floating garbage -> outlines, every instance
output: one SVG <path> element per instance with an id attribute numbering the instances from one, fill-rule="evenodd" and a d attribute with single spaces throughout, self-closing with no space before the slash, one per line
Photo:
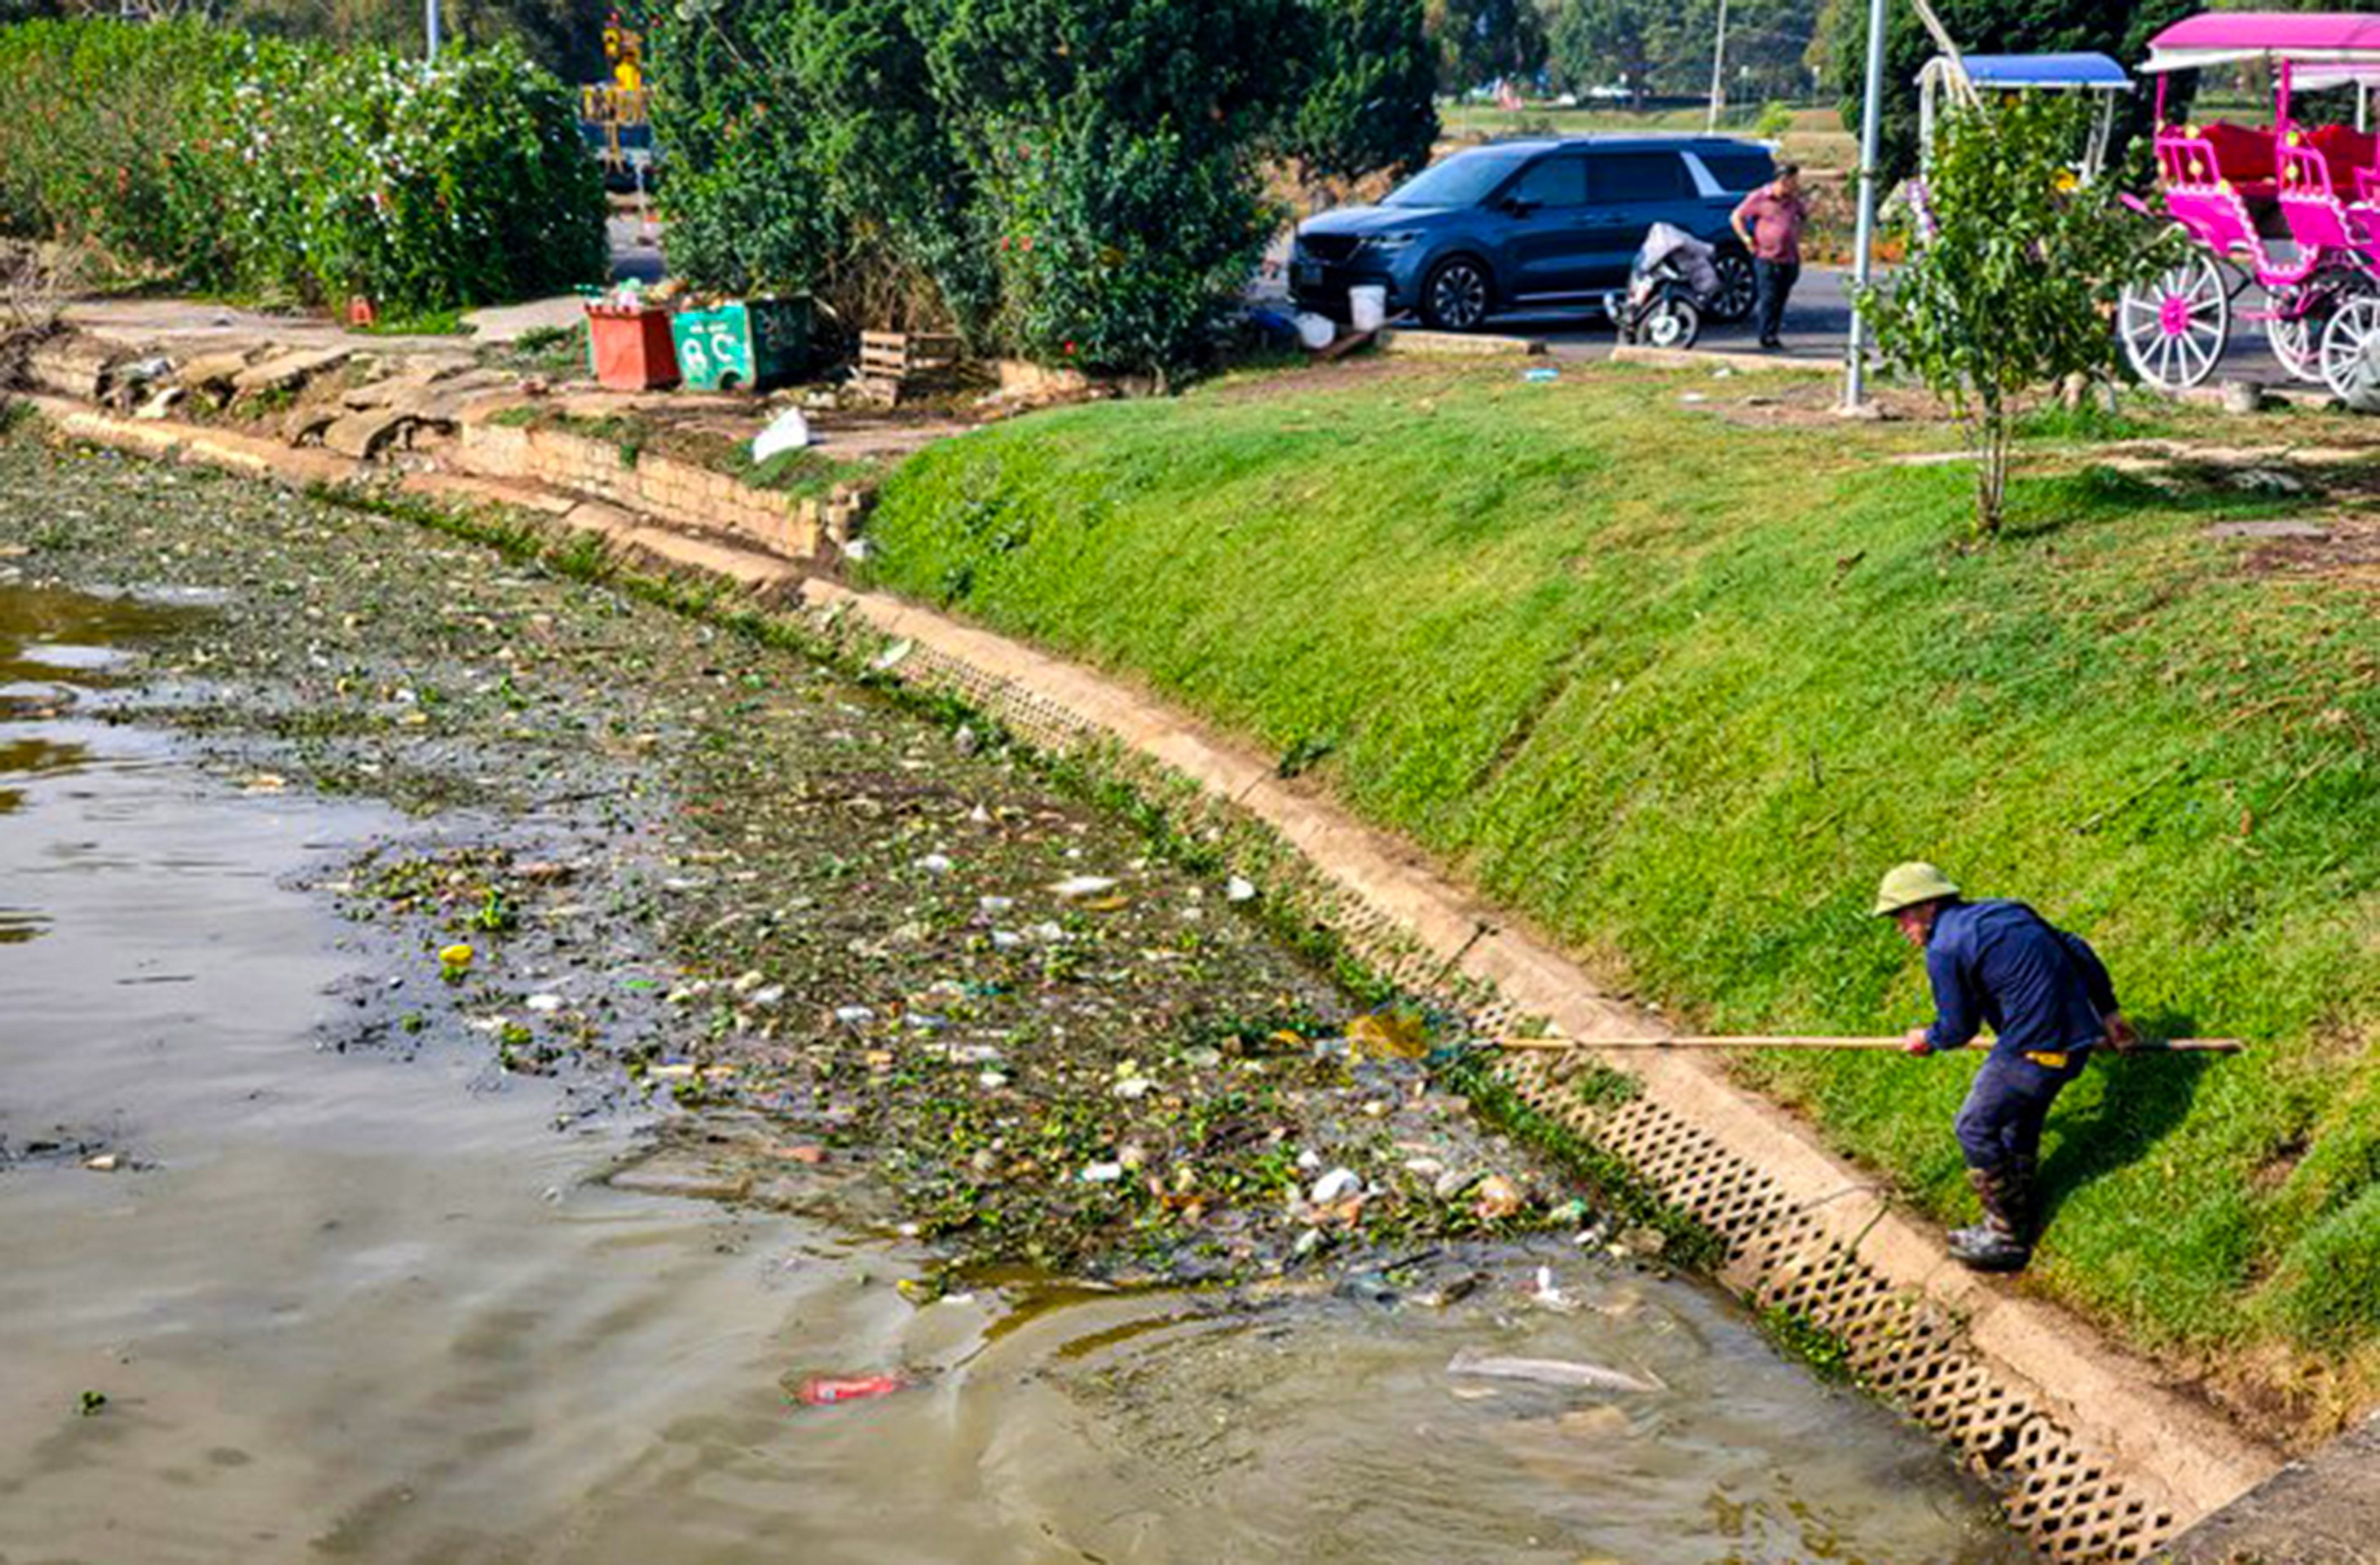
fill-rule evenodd
<path id="1" fill-rule="evenodd" d="M 1528 1291 L 1535 1304 L 1540 1307 L 1560 1314 L 1576 1313 L 1582 1306 L 1582 1301 L 1564 1293 L 1554 1279 L 1550 1266 L 1539 1266 L 1536 1270 L 1533 1285 Z"/>
<path id="2" fill-rule="evenodd" d="M 822 1406 L 886 1396 L 907 1389 L 908 1382 L 902 1377 L 891 1376 L 844 1377 L 814 1377 L 803 1381 L 795 1392 L 795 1399 L 804 1406 Z"/>
<path id="3" fill-rule="evenodd" d="M 1475 1213 L 1483 1220 L 1497 1220 L 1516 1215 L 1525 1206 L 1525 1197 L 1517 1184 L 1501 1174 L 1490 1174 L 1479 1182 L 1475 1191 Z"/>
<path id="4" fill-rule="evenodd" d="M 1658 1383 L 1582 1361 L 1496 1356 L 1465 1346 L 1455 1353 L 1446 1367 L 1449 1375 L 1485 1378 L 1515 1380 L 1564 1388 L 1647 1393 L 1665 1389 Z"/>
<path id="5" fill-rule="evenodd" d="M 1329 1206 L 1362 1189 L 1363 1178 L 1349 1168 L 1341 1167 L 1334 1169 L 1315 1183 L 1309 1194 L 1309 1201 L 1316 1206 Z"/>

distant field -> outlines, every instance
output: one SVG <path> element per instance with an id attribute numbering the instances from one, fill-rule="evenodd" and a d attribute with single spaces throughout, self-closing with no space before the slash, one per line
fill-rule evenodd
<path id="1" fill-rule="evenodd" d="M 1568 108 L 1536 103 L 1511 110 L 1478 104 L 1450 104 L 1440 108 L 1444 134 L 1451 140 L 1531 133 L 1569 134 L 1638 132 L 1701 132 L 1707 116 L 1701 107 L 1635 112 L 1603 107 Z M 1812 170 L 1848 170 L 1856 164 L 1856 140 L 1844 128 L 1837 109 L 1829 106 L 1795 109 L 1792 128 L 1782 140 L 1786 156 Z M 1750 136 L 1761 105 L 1750 104 L 1734 107 L 1721 115 L 1722 133 Z"/>

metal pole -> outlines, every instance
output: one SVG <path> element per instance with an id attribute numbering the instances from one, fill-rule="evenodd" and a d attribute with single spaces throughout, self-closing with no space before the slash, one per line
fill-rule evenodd
<path id="1" fill-rule="evenodd" d="M 1724 70 L 1729 14 L 1729 0 L 1719 0 L 1714 54 L 1706 129 L 1715 132 L 1718 127 L 1724 98 Z"/>
<path id="2" fill-rule="evenodd" d="M 1876 178 L 1878 152 L 1886 30 L 1887 0 L 1870 0 L 1864 86 L 1853 278 L 1855 293 L 1871 283 L 1876 203 Z M 1848 412 L 1859 410 L 1864 403 L 1865 329 L 1855 302 L 1851 320 L 1843 409 Z"/>
<path id="3" fill-rule="evenodd" d="M 427 54 L 428 60 L 434 64 L 439 53 L 441 39 L 441 23 L 440 0 L 425 0 L 425 9 Z"/>

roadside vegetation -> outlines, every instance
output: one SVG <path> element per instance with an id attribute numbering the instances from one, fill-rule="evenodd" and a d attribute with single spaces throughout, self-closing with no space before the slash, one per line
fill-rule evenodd
<path id="1" fill-rule="evenodd" d="M 1156 685 L 1420 843 L 1587 958 L 1609 986 L 1709 1030 L 1886 1032 L 1925 1014 L 1921 966 L 1864 909 L 1876 872 L 1902 857 L 1933 856 L 1976 893 L 2022 896 L 2096 941 L 2146 1031 L 2245 1036 L 2246 1057 L 2113 1062 L 2069 1091 L 2052 1124 L 2045 1172 L 2055 1216 L 2033 1281 L 2206 1382 L 2256 1424 L 2296 1435 L 2327 1428 L 2380 1389 L 2380 655 L 2372 574 L 2380 541 L 2354 501 L 2380 477 L 2355 467 L 2308 474 L 2070 442 L 2190 431 L 2184 415 L 2038 417 L 1998 542 L 1975 543 L 1964 526 L 1973 477 L 1939 424 L 1841 425 L 1821 412 L 1826 389 L 1712 397 L 1658 374 L 1607 370 L 1524 384 L 1508 367 L 1375 366 L 1302 383 L 1220 381 L 1176 401 L 1094 405 L 1016 421 L 932 448 L 892 476 L 873 521 L 872 579 Z M 1746 1055 L 1743 1078 L 1796 1105 L 1937 1219 L 1968 1213 L 1950 1121 L 1973 1067 L 1967 1060 Z M 2327 540 L 2217 539 L 2217 520 L 2324 516 Z"/>
<path id="2" fill-rule="evenodd" d="M 1172 376 L 1203 363 L 1280 218 L 1265 185 L 1268 166 L 1292 164 L 1310 176 L 1345 179 L 1425 163 L 1437 129 L 1420 0 L 1233 0 L 1223 6 L 1165 8 L 1117 0 L 1049 0 L 1008 7 L 948 0 L 770 0 L 741 7 L 689 4 L 662 22 L 654 42 L 656 133 L 673 169 L 661 192 L 674 269 L 698 289 L 812 292 L 837 330 L 955 328 L 978 354 L 1004 354 L 1072 369 Z"/>
<path id="3" fill-rule="evenodd" d="M 411 329 L 437 329 L 442 311 L 545 294 L 602 278 L 607 265 L 601 185 L 580 142 L 569 95 L 512 46 L 447 53 L 433 67 L 372 49 L 342 54 L 190 22 L 144 24 L 88 18 L 0 26 L 0 234 L 82 247 L 119 279 L 281 302 L 343 304 L 358 294 Z"/>

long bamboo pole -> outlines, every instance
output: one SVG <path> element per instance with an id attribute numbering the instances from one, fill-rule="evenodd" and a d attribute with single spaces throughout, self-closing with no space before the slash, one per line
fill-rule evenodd
<path id="1" fill-rule="evenodd" d="M 1510 1037 L 1490 1040 L 1494 1048 L 1521 1050 L 1620 1049 L 1851 1049 L 1884 1050 L 1903 1049 L 1901 1037 L 1797 1035 L 1682 1035 L 1667 1037 L 1615 1036 L 1572 1037 Z M 2133 1052 L 2205 1052 L 2233 1054 L 2244 1051 L 2245 1042 L 2237 1038 L 2195 1037 L 2140 1043 Z"/>

